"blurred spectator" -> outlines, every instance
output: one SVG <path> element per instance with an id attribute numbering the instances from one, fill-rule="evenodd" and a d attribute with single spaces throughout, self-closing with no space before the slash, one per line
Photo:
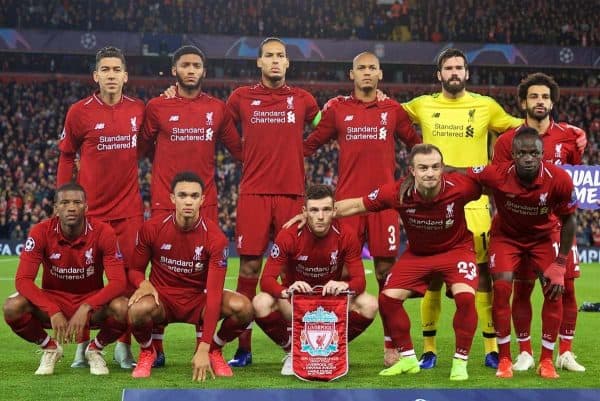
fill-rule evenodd
<path id="1" fill-rule="evenodd" d="M 597 17 L 600 13 L 600 2 L 587 0 L 532 0 L 524 2 L 517 0 L 438 0 L 420 1 L 398 0 L 393 5 L 378 4 L 377 0 L 234 0 L 212 1 L 190 0 L 128 0 L 98 1 L 80 0 L 62 1 L 0 0 L 0 27 L 12 27 L 28 29 L 61 29 L 177 33 L 194 33 L 288 37 L 393 40 L 418 40 L 511 43 L 559 44 L 566 46 L 600 46 L 600 27 Z"/>

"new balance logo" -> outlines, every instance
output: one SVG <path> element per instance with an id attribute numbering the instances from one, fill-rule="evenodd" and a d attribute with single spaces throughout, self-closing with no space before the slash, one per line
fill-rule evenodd
<path id="1" fill-rule="evenodd" d="M 94 129 L 96 130 L 100 130 L 105 128 L 105 124 L 103 123 L 97 123 Z"/>
<path id="2" fill-rule="evenodd" d="M 308 256 L 306 255 L 301 255 L 296 259 L 299 261 L 306 261 L 308 260 Z"/>
<path id="3" fill-rule="evenodd" d="M 173 115 L 171 116 L 170 116 L 168 121 L 172 121 L 174 122 L 179 121 L 179 115 Z"/>
<path id="4" fill-rule="evenodd" d="M 172 244 L 167 243 L 163 243 L 160 248 L 162 250 L 170 250 L 172 248 Z"/>
<path id="5" fill-rule="evenodd" d="M 440 117 L 440 113 L 438 112 L 434 112 L 431 117 L 434 118 L 438 118 Z"/>
<path id="6" fill-rule="evenodd" d="M 254 100 L 251 102 L 251 106 L 259 106 L 261 103 L 261 101 L 259 100 Z"/>
<path id="7" fill-rule="evenodd" d="M 54 253 L 50 255 L 49 259 L 54 260 L 60 259 L 61 255 L 60 253 Z"/>
<path id="8" fill-rule="evenodd" d="M 347 115 L 344 120 L 345 121 L 352 121 L 354 116 L 352 115 Z"/>
<path id="9" fill-rule="evenodd" d="M 416 209 L 414 208 L 409 208 L 411 209 L 406 209 L 406 213 L 409 214 L 414 214 L 416 213 Z"/>

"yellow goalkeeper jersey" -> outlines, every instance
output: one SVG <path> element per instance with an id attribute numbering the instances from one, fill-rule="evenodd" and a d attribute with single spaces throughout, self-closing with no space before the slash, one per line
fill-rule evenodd
<path id="1" fill-rule="evenodd" d="M 442 93 L 420 96 L 408 102 L 402 104 L 412 121 L 420 126 L 423 137 L 423 142 L 436 145 L 442 152 L 445 164 L 457 167 L 467 167 L 485 165 L 489 163 L 488 144 L 488 132 L 501 133 L 511 128 L 521 125 L 524 121 L 508 114 L 493 98 L 467 91 L 465 95 L 457 99 L 445 98 Z M 479 201 L 471 202 L 469 206 L 485 206 L 489 200 L 484 196 Z"/>

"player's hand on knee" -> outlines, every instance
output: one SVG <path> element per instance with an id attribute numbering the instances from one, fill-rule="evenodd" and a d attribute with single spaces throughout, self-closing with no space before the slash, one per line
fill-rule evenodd
<path id="1" fill-rule="evenodd" d="M 550 299 L 554 299 L 561 295 L 564 291 L 564 277 L 566 268 L 566 256 L 562 255 L 558 255 L 556 259 L 544 272 L 544 276 L 546 279 L 546 285 L 544 288 L 544 292 Z"/>
<path id="2" fill-rule="evenodd" d="M 331 280 L 323 286 L 322 294 L 323 296 L 328 295 L 338 295 L 343 291 L 347 290 L 349 288 L 349 284 L 347 282 L 343 281 L 337 281 Z"/>
<path id="3" fill-rule="evenodd" d="M 176 95 L 176 90 L 177 86 L 175 85 L 170 85 L 161 95 L 168 99 L 174 98 Z"/>
<path id="4" fill-rule="evenodd" d="M 67 330 L 68 322 L 66 318 L 62 312 L 58 312 L 50 317 L 51 326 L 54 331 L 54 336 L 59 343 L 64 343 L 66 339 Z"/>
<path id="5" fill-rule="evenodd" d="M 297 281 L 288 287 L 288 293 L 296 292 L 303 293 L 309 293 L 312 291 L 312 287 L 307 283 L 304 281 Z"/>
<path id="6" fill-rule="evenodd" d="M 134 304 L 144 297 L 150 295 L 154 298 L 156 305 L 160 305 L 157 289 L 156 291 L 155 287 L 147 280 L 143 280 L 140 284 L 138 289 L 133 293 L 128 302 L 128 307 Z"/>
<path id="7" fill-rule="evenodd" d="M 71 342 L 75 343 L 83 329 L 88 325 L 91 308 L 88 304 L 82 304 L 71 318 L 68 323 L 66 330 L 66 338 L 67 342 Z"/>
<path id="8" fill-rule="evenodd" d="M 298 229 L 300 229 L 305 225 L 307 220 L 306 216 L 302 213 L 300 213 L 289 220 L 281 227 L 284 229 L 286 229 L 290 227 L 295 224 L 298 224 Z"/>

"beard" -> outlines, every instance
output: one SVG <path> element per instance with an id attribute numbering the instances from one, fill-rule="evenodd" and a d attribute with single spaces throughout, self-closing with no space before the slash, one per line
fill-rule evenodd
<path id="1" fill-rule="evenodd" d="M 527 108 L 526 111 L 527 116 L 538 121 L 541 121 L 548 117 L 551 111 L 551 110 L 545 108 L 544 112 L 537 112 L 536 113 L 535 108 Z"/>
<path id="2" fill-rule="evenodd" d="M 444 90 L 454 95 L 459 93 L 465 89 L 466 85 L 466 81 L 461 79 L 459 83 L 451 83 L 457 81 L 453 78 L 448 79 L 450 80 L 442 80 L 442 86 Z"/>
<path id="3" fill-rule="evenodd" d="M 189 84 L 185 82 L 183 77 L 178 73 L 176 73 L 176 76 L 177 82 L 179 86 L 180 87 L 185 90 L 191 91 L 196 90 L 200 88 L 202 82 L 202 78 L 199 78 L 197 82 L 194 84 Z"/>

